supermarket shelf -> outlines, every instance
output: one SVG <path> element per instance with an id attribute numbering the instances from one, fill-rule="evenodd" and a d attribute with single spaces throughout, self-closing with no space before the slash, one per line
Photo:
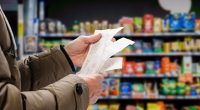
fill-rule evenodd
<path id="1" fill-rule="evenodd" d="M 100 97 L 99 101 L 100 100 L 200 100 L 200 96 L 160 96 L 153 98 L 146 97 L 140 98 L 134 98 L 127 96 L 110 96 L 106 97 Z"/>
<path id="2" fill-rule="evenodd" d="M 163 74 L 165 75 L 159 74 L 160 75 L 154 74 L 150 74 L 152 75 L 148 74 L 139 75 L 131 74 L 124 74 L 126 73 L 122 74 L 118 74 L 114 73 L 116 74 L 111 74 L 107 77 L 112 78 L 177 78 L 178 76 L 179 75 L 167 74 Z M 193 74 L 193 77 L 198 77 L 199 79 L 200 75 L 200 74 Z"/>
<path id="3" fill-rule="evenodd" d="M 176 33 L 146 33 L 130 34 L 118 34 L 114 37 L 180 37 L 193 36 L 200 37 L 200 33 L 194 32 L 180 32 Z M 60 34 L 39 34 L 38 36 L 41 38 L 76 38 L 80 35 L 82 34 L 74 34 L 72 35 L 68 34 L 70 35 Z"/>
<path id="4" fill-rule="evenodd" d="M 192 56 L 190 55 L 195 56 L 200 56 L 200 52 L 176 52 L 172 53 L 119 53 L 113 56 L 145 56 L 143 57 L 150 56 Z"/>

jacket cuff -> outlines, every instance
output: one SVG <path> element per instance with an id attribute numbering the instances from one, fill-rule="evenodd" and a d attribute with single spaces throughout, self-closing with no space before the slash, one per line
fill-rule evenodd
<path id="1" fill-rule="evenodd" d="M 58 109 L 59 110 L 63 110 L 67 108 L 67 109 L 72 110 L 76 110 L 74 109 L 81 110 L 86 110 L 88 106 L 89 102 L 89 92 L 87 84 L 84 80 L 77 76 L 72 74 L 69 75 L 56 82 L 55 83 L 48 86 L 44 88 L 44 89 L 48 90 L 54 94 L 55 96 Z"/>
<path id="2" fill-rule="evenodd" d="M 65 45 L 60 45 L 60 48 L 64 55 L 66 59 L 69 63 L 71 67 L 73 72 L 76 72 L 75 69 L 74 65 L 67 52 L 65 51 L 64 46 Z"/>

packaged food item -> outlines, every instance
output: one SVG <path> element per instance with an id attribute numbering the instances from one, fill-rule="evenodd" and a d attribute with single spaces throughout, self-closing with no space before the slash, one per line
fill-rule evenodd
<path id="1" fill-rule="evenodd" d="M 120 85 L 120 95 L 123 96 L 129 96 L 130 98 L 131 94 L 131 90 L 132 91 L 131 87 L 131 83 L 129 82 L 121 82 Z"/>
<path id="2" fill-rule="evenodd" d="M 103 90 L 101 94 L 101 96 L 105 97 L 108 96 L 109 96 L 109 79 L 104 79 L 102 83 L 103 83 Z"/>
<path id="3" fill-rule="evenodd" d="M 170 58 L 168 57 L 163 57 L 161 60 L 161 73 L 165 74 L 169 74 L 170 72 Z"/>
<path id="4" fill-rule="evenodd" d="M 191 37 L 186 37 L 185 39 L 184 37 L 183 50 L 186 51 L 191 51 L 193 46 L 193 42 Z"/>
<path id="5" fill-rule="evenodd" d="M 146 53 L 152 53 L 153 52 L 152 45 L 150 42 L 143 42 L 143 52 Z"/>
<path id="6" fill-rule="evenodd" d="M 153 22 L 154 18 L 153 15 L 149 14 L 145 14 L 143 19 L 144 21 L 144 25 L 143 23 L 144 27 L 144 32 L 147 33 L 152 33 L 153 31 Z"/>
<path id="7" fill-rule="evenodd" d="M 136 110 L 145 110 L 144 105 L 143 103 L 137 103 L 136 106 Z"/>
<path id="8" fill-rule="evenodd" d="M 42 36 L 43 35 L 47 33 L 47 28 L 48 30 L 46 22 L 43 20 L 44 21 L 40 21 L 39 26 L 39 32 Z"/>
<path id="9" fill-rule="evenodd" d="M 126 105 L 126 109 L 124 110 L 136 110 L 136 107 L 133 105 Z"/>
<path id="10" fill-rule="evenodd" d="M 147 110 L 161 110 L 161 108 L 159 104 L 155 103 L 149 103 L 151 102 L 147 103 Z"/>
<path id="11" fill-rule="evenodd" d="M 75 20 L 74 23 L 73 27 L 73 31 L 75 34 L 79 34 L 80 32 L 79 21 Z"/>
<path id="12" fill-rule="evenodd" d="M 153 82 L 145 82 L 144 86 L 145 86 L 146 97 L 147 96 L 149 98 L 156 98 L 158 95 L 157 84 Z"/>
<path id="13" fill-rule="evenodd" d="M 163 44 L 162 40 L 157 39 L 153 39 L 153 46 L 154 52 L 159 53 L 163 52 L 162 45 Z"/>
<path id="14" fill-rule="evenodd" d="M 179 79 L 180 77 L 179 81 L 182 82 L 182 81 L 187 82 L 192 82 L 193 81 L 192 68 L 192 57 L 190 56 L 183 56 L 182 65 L 182 71 L 180 75 L 179 73 Z"/>
<path id="15" fill-rule="evenodd" d="M 146 74 L 156 74 L 154 67 L 154 62 L 152 61 L 147 61 L 146 60 L 145 65 Z"/>
<path id="16" fill-rule="evenodd" d="M 109 106 L 109 110 L 119 110 L 120 105 L 118 104 L 112 104 Z"/>
<path id="17" fill-rule="evenodd" d="M 181 96 L 186 95 L 186 83 L 184 82 L 177 82 L 177 86 L 176 89 L 177 95 L 183 95 Z"/>
<path id="18" fill-rule="evenodd" d="M 144 98 L 145 96 L 145 91 L 144 84 L 142 83 L 135 83 L 133 84 L 132 85 L 132 97 L 135 98 Z"/>
<path id="19" fill-rule="evenodd" d="M 174 75 L 177 75 L 177 67 L 178 69 L 177 65 L 178 67 L 177 62 L 171 62 L 170 65 L 170 73 Z"/>
<path id="20" fill-rule="evenodd" d="M 120 24 L 124 27 L 123 32 L 125 34 L 132 34 L 133 32 L 133 21 L 132 17 L 123 17 L 119 20 L 119 24 Z"/>
<path id="21" fill-rule="evenodd" d="M 48 33 L 55 34 L 56 32 L 56 22 L 53 20 L 48 20 Z"/>
<path id="22" fill-rule="evenodd" d="M 166 16 L 162 21 L 162 32 L 169 32 L 169 16 Z"/>
<path id="23" fill-rule="evenodd" d="M 154 18 L 154 23 L 153 27 L 154 33 L 160 33 L 162 30 L 162 19 L 160 18 L 156 18 L 158 17 Z"/>
<path id="24" fill-rule="evenodd" d="M 106 104 L 99 104 L 98 106 L 98 110 L 108 110 L 108 105 Z"/>
<path id="25" fill-rule="evenodd" d="M 103 20 L 102 23 L 102 30 L 109 28 L 108 27 L 108 21 L 107 20 Z"/>
<path id="26" fill-rule="evenodd" d="M 143 21 L 141 17 L 134 17 L 134 32 L 137 33 L 141 33 L 142 31 L 142 29 Z"/>
<path id="27" fill-rule="evenodd" d="M 145 70 L 145 66 L 144 62 L 138 62 L 133 64 L 135 65 L 133 66 L 135 74 L 144 74 Z"/>
<path id="28" fill-rule="evenodd" d="M 177 13 L 170 15 L 169 18 L 170 31 L 173 32 L 177 32 L 181 31 L 182 27 L 182 26 L 181 22 L 182 24 L 181 19 L 181 14 Z"/>
<path id="29" fill-rule="evenodd" d="M 187 13 L 189 14 L 185 14 L 181 17 L 183 17 L 182 20 L 183 18 L 182 22 L 184 23 L 182 23 L 183 27 L 183 31 L 188 32 L 194 31 L 195 27 L 195 21 L 196 17 L 195 13 Z"/>
<path id="30" fill-rule="evenodd" d="M 196 19 L 195 24 L 195 30 L 196 32 L 200 32 L 200 19 Z"/>
<path id="31" fill-rule="evenodd" d="M 122 72 L 124 73 L 128 73 L 133 74 L 135 72 L 134 69 L 134 63 L 136 62 L 128 61 L 130 62 L 125 62 L 124 67 L 123 65 Z"/>
<path id="32" fill-rule="evenodd" d="M 86 34 L 85 29 L 85 24 L 82 22 L 80 22 L 80 34 L 86 35 L 84 34 Z"/>
<path id="33" fill-rule="evenodd" d="M 166 53 L 170 53 L 170 43 L 168 42 L 166 42 L 163 44 L 164 48 L 164 52 Z"/>
<path id="34" fill-rule="evenodd" d="M 179 47 L 179 43 L 177 41 L 169 43 L 171 44 L 170 48 L 171 46 L 171 52 L 179 52 L 180 51 Z"/>
<path id="35" fill-rule="evenodd" d="M 195 42 L 195 46 L 197 51 L 200 51 L 200 39 L 196 39 Z"/>
<path id="36" fill-rule="evenodd" d="M 120 83 L 120 79 L 113 78 L 109 78 L 109 92 L 110 96 L 118 96 L 119 95 Z"/>
<path id="37" fill-rule="evenodd" d="M 133 47 L 134 47 L 134 52 L 137 53 L 142 53 L 143 52 L 142 47 L 142 40 L 135 40 L 135 43 Z M 200 41 L 200 40 L 199 39 L 199 41 Z M 200 46 L 199 45 L 199 47 L 200 47 Z M 200 48 L 199 49 L 200 51 Z"/>
<path id="38" fill-rule="evenodd" d="M 90 34 L 91 32 L 91 23 L 88 21 L 86 21 L 85 24 L 85 32 L 86 34 Z"/>
<path id="39" fill-rule="evenodd" d="M 160 74 L 160 70 L 161 72 L 160 68 L 161 70 L 160 60 L 156 60 L 154 63 L 154 69 L 156 72 L 156 74 Z"/>

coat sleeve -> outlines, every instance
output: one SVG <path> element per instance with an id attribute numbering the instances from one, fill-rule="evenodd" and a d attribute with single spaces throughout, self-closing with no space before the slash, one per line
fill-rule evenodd
<path id="1" fill-rule="evenodd" d="M 36 90 L 40 88 L 44 87 L 60 79 L 69 74 L 73 73 L 72 68 L 72 66 L 66 58 L 62 51 L 61 51 L 59 47 L 56 47 L 51 49 L 47 52 L 44 52 L 40 53 L 37 55 L 31 56 L 28 58 L 27 59 L 18 61 L 18 65 L 21 75 L 21 83 L 22 91 L 32 90 Z"/>
<path id="2" fill-rule="evenodd" d="M 71 74 L 72 75 L 68 75 L 57 81 L 56 82 L 35 91 L 19 92 L 21 91 L 9 82 L 10 78 L 10 73 L 8 63 L 3 52 L 2 51 L 0 46 L 0 98 L 0 110 L 67 110 L 86 110 L 88 103 L 89 98 L 87 84 L 80 78 L 75 75 Z M 64 67 L 63 70 L 61 71 L 64 71 Z"/>

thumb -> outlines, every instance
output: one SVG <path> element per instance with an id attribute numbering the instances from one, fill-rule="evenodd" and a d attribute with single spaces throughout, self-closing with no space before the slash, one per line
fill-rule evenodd
<path id="1" fill-rule="evenodd" d="M 84 42 L 87 44 L 95 43 L 101 39 L 101 34 L 96 34 L 86 37 L 84 37 Z"/>

